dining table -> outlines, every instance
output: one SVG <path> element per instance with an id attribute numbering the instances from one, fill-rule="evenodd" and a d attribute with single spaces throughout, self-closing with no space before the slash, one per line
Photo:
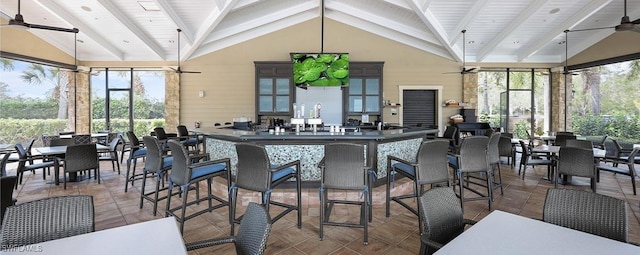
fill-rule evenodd
<path id="1" fill-rule="evenodd" d="M 499 255 L 506 255 L 517 254 L 522 255 L 555 254 L 572 255 L 631 254 L 640 254 L 640 246 L 634 245 L 576 230 L 556 225 L 542 221 L 498 210 L 495 210 L 489 214 L 434 253 L 440 255 L 450 255 L 469 254 L 482 255 L 486 254 Z"/>
<path id="2" fill-rule="evenodd" d="M 0 254 L 18 254 L 22 255 L 26 254 L 75 255 L 83 255 L 87 254 L 96 255 L 130 254 L 143 255 L 174 255 L 187 254 L 186 248 L 181 234 L 178 229 L 176 221 L 174 217 L 169 217 L 118 227 L 44 242 L 18 247 L 9 247 L 0 249 Z"/>
<path id="3" fill-rule="evenodd" d="M 38 147 L 32 148 L 41 155 L 55 161 L 57 163 L 54 165 L 59 165 L 59 161 L 63 158 L 66 153 L 67 146 L 50 146 L 46 147 Z M 86 179 L 82 176 L 78 176 L 76 172 L 70 172 L 69 175 L 68 182 L 77 182 Z M 105 145 L 99 144 L 95 144 L 97 149 L 98 153 L 108 151 L 109 147 Z M 57 186 L 59 183 L 59 172 L 55 172 L 55 180 L 54 182 Z"/>

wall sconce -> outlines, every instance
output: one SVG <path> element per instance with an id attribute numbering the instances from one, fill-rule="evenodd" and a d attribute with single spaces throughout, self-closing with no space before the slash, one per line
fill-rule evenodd
<path id="1" fill-rule="evenodd" d="M 198 94 L 200 98 L 203 98 L 205 96 L 205 92 L 201 90 L 201 92 L 200 90 Z"/>

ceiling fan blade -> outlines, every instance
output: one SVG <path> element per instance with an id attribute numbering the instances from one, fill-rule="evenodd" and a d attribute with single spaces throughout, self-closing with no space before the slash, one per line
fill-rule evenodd
<path id="1" fill-rule="evenodd" d="M 30 28 L 39 29 L 49 30 L 62 32 L 77 33 L 79 32 L 79 29 L 75 28 L 70 29 L 66 28 L 56 27 L 44 25 L 35 24 L 23 23 L 26 25 Z"/>
<path id="2" fill-rule="evenodd" d="M 201 72 L 199 71 L 185 71 L 181 70 L 180 73 L 188 73 L 197 74 L 201 74 Z"/>

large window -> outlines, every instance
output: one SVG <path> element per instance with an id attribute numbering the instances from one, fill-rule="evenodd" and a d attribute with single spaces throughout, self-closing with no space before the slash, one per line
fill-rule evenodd
<path id="1" fill-rule="evenodd" d="M 478 73 L 478 112 L 481 122 L 488 122 L 493 128 L 500 128 L 505 132 L 513 133 L 515 137 L 526 138 L 530 135 L 540 136 L 549 130 L 549 74 L 549 69 L 508 69 L 482 71 Z"/>
<path id="2" fill-rule="evenodd" d="M 164 126 L 164 109 L 165 85 L 164 72 L 160 70 L 139 70 L 131 68 L 123 69 L 107 68 L 92 69 L 91 75 L 92 103 L 92 132 L 107 130 L 111 132 L 125 132 L 133 129 L 137 136 L 147 135 L 155 126 Z"/>
<path id="3" fill-rule="evenodd" d="M 640 59 L 617 63 L 597 66 L 574 71 L 567 82 L 568 112 L 568 129 L 584 136 L 600 137 L 605 134 L 614 139 L 618 139 L 621 143 L 626 144 L 640 143 L 640 89 Z"/>
<path id="4" fill-rule="evenodd" d="M 9 59 L 0 58 L 1 63 L 0 72 L 0 116 L 0 143 L 25 143 L 31 138 L 36 138 L 36 145 L 41 143 L 39 137 L 43 134 L 57 134 L 62 131 L 69 131 L 74 129 L 69 123 L 69 101 L 68 94 L 70 72 L 61 68 Z"/>

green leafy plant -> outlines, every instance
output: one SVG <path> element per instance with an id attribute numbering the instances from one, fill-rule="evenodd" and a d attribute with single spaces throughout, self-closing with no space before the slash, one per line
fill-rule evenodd
<path id="1" fill-rule="evenodd" d="M 293 78 L 295 85 L 320 86 L 347 86 L 349 83 L 349 54 L 326 54 L 292 54 L 293 66 Z"/>

